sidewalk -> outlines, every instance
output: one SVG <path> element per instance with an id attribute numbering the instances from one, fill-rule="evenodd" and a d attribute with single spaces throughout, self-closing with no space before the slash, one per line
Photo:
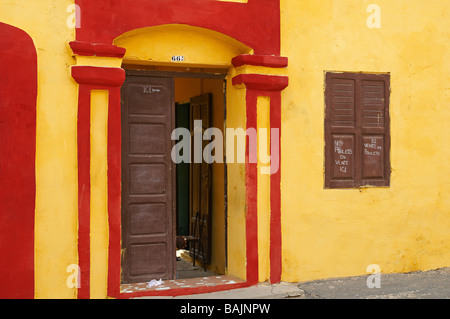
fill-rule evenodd
<path id="1" fill-rule="evenodd" d="M 380 281 L 380 288 L 368 288 L 367 283 L 368 275 L 366 276 L 332 279 L 298 283 L 281 283 L 272 285 L 267 283 L 262 283 L 251 287 L 212 293 L 164 298 L 185 299 L 282 299 L 286 298 L 293 299 L 450 299 L 450 268 L 444 268 L 423 272 L 418 272 L 399 274 L 381 274 Z M 145 299 L 162 298 L 160 297 L 145 297 Z"/>
<path id="2" fill-rule="evenodd" d="M 380 281 L 380 288 L 368 288 L 367 283 L 368 276 L 353 277 L 347 278 L 317 281 L 299 284 L 299 287 L 305 292 L 304 298 L 313 299 L 413 299 L 450 299 L 450 268 L 445 268 L 423 272 L 416 272 L 400 274 L 381 274 Z"/>

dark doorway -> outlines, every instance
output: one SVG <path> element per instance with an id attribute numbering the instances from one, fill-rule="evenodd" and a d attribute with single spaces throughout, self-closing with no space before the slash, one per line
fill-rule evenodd
<path id="1" fill-rule="evenodd" d="M 176 183 L 177 187 L 176 202 L 176 223 L 177 225 L 176 236 L 189 236 L 189 202 L 190 194 L 189 189 L 190 163 L 181 162 L 176 164 Z M 175 109 L 176 111 L 176 128 L 184 128 L 190 131 L 190 103 L 176 103 Z"/>

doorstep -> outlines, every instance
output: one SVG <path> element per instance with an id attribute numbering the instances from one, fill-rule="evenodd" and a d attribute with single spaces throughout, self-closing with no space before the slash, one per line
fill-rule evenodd
<path id="1" fill-rule="evenodd" d="M 202 293 L 240 288 L 247 285 L 246 281 L 232 276 L 224 275 L 217 276 L 210 276 L 182 279 L 168 280 L 162 281 L 161 284 L 148 287 L 148 282 L 141 283 L 123 284 L 121 286 L 121 298 L 131 298 L 143 296 L 177 296 L 182 295 Z"/>

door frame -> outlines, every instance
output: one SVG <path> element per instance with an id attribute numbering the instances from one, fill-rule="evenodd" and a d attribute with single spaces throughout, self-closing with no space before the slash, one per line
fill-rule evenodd
<path id="1" fill-rule="evenodd" d="M 120 90 L 125 78 L 125 70 L 117 66 L 107 67 L 76 65 L 71 68 L 72 78 L 79 84 L 78 97 L 78 110 L 84 110 L 88 115 L 79 119 L 79 135 L 88 137 L 90 131 L 89 120 L 90 97 L 92 90 L 107 90 L 109 99 L 106 107 L 108 108 L 107 131 L 108 146 L 107 153 L 107 184 L 108 226 L 107 296 L 115 298 L 130 298 L 139 295 L 169 295 L 173 296 L 233 289 L 255 285 L 258 281 L 258 241 L 256 193 L 257 189 L 257 164 L 245 161 L 245 218 L 244 235 L 246 239 L 245 246 L 245 282 L 240 282 L 209 287 L 183 288 L 161 292 L 125 294 L 120 292 L 121 226 L 120 222 L 121 216 L 121 179 L 120 175 L 121 169 L 120 157 L 121 151 L 121 99 Z M 258 96 L 270 96 L 270 127 L 281 128 L 281 93 L 289 84 L 289 76 L 241 73 L 236 75 L 235 69 L 243 65 L 255 65 L 273 68 L 283 68 L 287 66 L 287 58 L 276 56 L 270 57 L 255 55 L 240 55 L 233 59 L 228 81 L 233 85 L 233 96 L 245 104 L 245 128 L 257 128 L 256 111 Z M 282 269 L 281 246 L 280 169 L 278 172 L 271 175 L 270 194 L 271 217 L 270 226 L 270 283 L 280 282 Z M 90 196 L 86 191 L 78 193 L 79 213 L 78 217 L 79 227 L 78 231 L 79 241 L 79 264 L 81 269 L 81 282 L 77 295 L 78 299 L 90 298 L 90 253 L 89 234 Z M 86 160 L 78 164 L 78 181 L 88 181 L 90 172 L 89 147 L 89 139 L 79 139 L 77 143 L 78 150 Z M 75 55 L 85 56 L 86 52 L 78 50 L 76 44 L 70 43 Z M 123 58 L 125 51 L 118 47 L 112 47 L 120 51 L 120 58 Z M 237 94 L 239 89 L 245 89 L 243 93 Z M 246 149 L 246 157 L 249 151 L 248 145 Z M 280 144 L 281 133 L 278 140 Z"/>

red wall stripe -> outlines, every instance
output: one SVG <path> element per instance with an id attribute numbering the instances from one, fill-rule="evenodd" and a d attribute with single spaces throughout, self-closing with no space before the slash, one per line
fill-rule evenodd
<path id="1" fill-rule="evenodd" d="M 270 283 L 277 283 L 281 281 L 282 262 L 281 221 L 281 191 L 280 187 L 281 181 L 281 92 L 273 92 L 270 97 L 270 123 L 271 129 L 274 128 L 279 129 L 279 137 L 276 143 L 278 143 L 278 154 L 279 164 L 278 171 L 270 175 L 270 207 L 271 211 L 270 224 Z M 270 143 L 275 143 L 271 138 Z M 276 154 L 271 154 L 272 158 Z"/>
<path id="2" fill-rule="evenodd" d="M 114 88 L 110 90 L 109 100 L 108 123 L 108 203 L 109 225 L 109 245 L 108 278 L 108 296 L 115 297 L 119 296 L 120 292 L 121 258 L 121 154 L 121 96 L 120 88 Z"/>
<path id="3" fill-rule="evenodd" d="M 90 89 L 85 85 L 80 85 L 79 90 L 78 123 L 77 127 L 78 149 L 78 253 L 80 272 L 80 287 L 78 290 L 78 299 L 88 299 L 90 296 Z"/>
<path id="4" fill-rule="evenodd" d="M 0 194 L 0 299 L 33 299 L 35 292 L 35 272 L 34 265 L 36 176 L 35 172 L 36 150 L 36 102 L 38 85 L 37 76 L 37 58 L 36 49 L 31 38 L 26 32 L 10 25 L 0 23 Z"/>
<path id="5" fill-rule="evenodd" d="M 246 247 L 247 265 L 246 269 L 247 273 L 247 282 L 251 285 L 257 284 L 259 279 L 258 258 L 258 236 L 257 213 L 257 163 L 250 163 L 249 158 L 249 140 L 247 136 L 246 157 L 246 198 L 247 202 L 246 223 Z M 257 96 L 254 91 L 248 90 L 246 94 L 246 124 L 247 130 L 251 128 L 257 129 Z"/>

